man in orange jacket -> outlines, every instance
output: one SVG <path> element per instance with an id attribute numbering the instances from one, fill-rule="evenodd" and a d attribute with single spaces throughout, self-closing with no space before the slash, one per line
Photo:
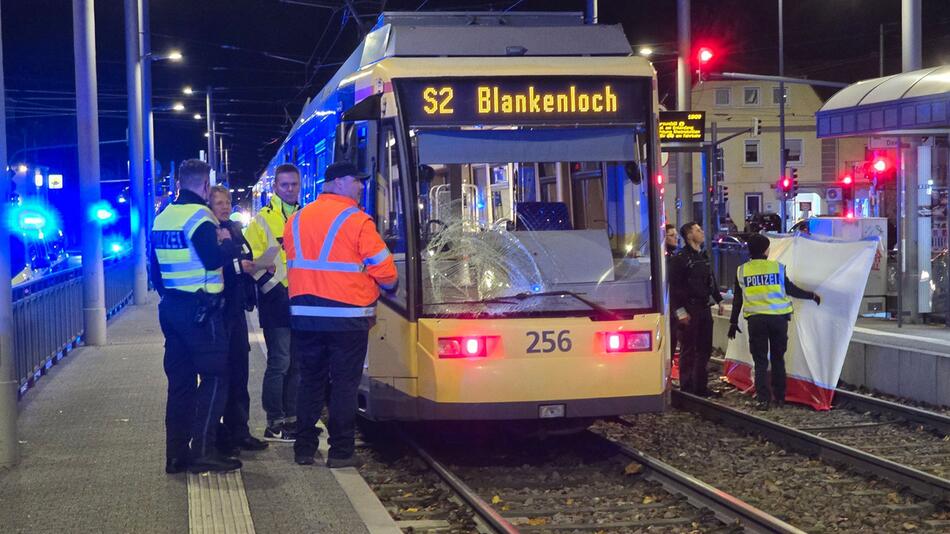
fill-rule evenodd
<path id="1" fill-rule="evenodd" d="M 399 280 L 391 253 L 377 231 L 373 219 L 359 208 L 366 177 L 352 163 L 338 162 L 327 167 L 323 191 L 315 201 L 293 215 L 285 227 L 283 244 L 287 259 L 293 345 L 299 357 L 300 379 L 297 400 L 298 435 L 294 447 L 296 464 L 313 465 L 318 436 L 315 426 L 322 411 L 328 382 L 332 381 L 329 403 L 329 454 L 327 465 L 332 468 L 358 466 L 359 461 L 355 455 L 355 421 L 357 409 L 357 391 L 368 346 L 368 332 L 375 320 L 375 308 L 380 289 L 394 291 Z"/>

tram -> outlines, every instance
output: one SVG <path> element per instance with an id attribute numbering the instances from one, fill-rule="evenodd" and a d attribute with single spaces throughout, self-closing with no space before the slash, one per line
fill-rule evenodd
<path id="1" fill-rule="evenodd" d="M 588 420 L 596 417 L 665 410 L 669 403 L 668 331 L 662 255 L 662 177 L 658 171 L 656 78 L 650 63 L 634 54 L 620 26 L 583 25 L 581 13 L 441 13 L 382 13 L 377 24 L 324 89 L 312 99 L 254 189 L 255 208 L 263 206 L 272 187 L 274 167 L 292 161 L 302 170 L 302 202 L 313 200 L 321 189 L 323 172 L 332 160 L 347 159 L 371 174 L 362 203 L 393 253 L 400 277 L 398 292 L 380 297 L 359 395 L 359 411 L 370 420 Z"/>

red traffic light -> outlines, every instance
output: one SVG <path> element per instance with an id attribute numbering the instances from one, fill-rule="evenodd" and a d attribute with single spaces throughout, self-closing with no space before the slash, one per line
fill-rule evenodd
<path id="1" fill-rule="evenodd" d="M 854 181 L 852 175 L 848 174 L 844 176 L 843 176 L 841 180 L 841 184 L 847 186 L 853 185 Z"/>
<path id="2" fill-rule="evenodd" d="M 878 173 L 882 173 L 888 170 L 889 164 L 888 166 L 888 162 L 885 158 L 879 157 L 874 160 L 872 165 L 873 169 Z"/>
<path id="3" fill-rule="evenodd" d="M 791 186 L 791 179 L 787 177 L 784 177 L 781 181 L 781 186 L 783 190 L 789 190 Z"/>
<path id="4" fill-rule="evenodd" d="M 714 53 L 710 48 L 706 47 L 701 47 L 698 52 L 698 57 L 699 61 L 703 64 L 707 63 L 714 57 Z"/>

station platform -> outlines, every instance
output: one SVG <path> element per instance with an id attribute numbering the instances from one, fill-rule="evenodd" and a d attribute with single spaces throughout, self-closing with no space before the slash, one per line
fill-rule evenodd
<path id="1" fill-rule="evenodd" d="M 18 465 L 0 472 L 0 532 L 209 532 L 258 532 L 399 533 L 399 529 L 354 468 L 329 470 L 319 460 L 315 466 L 299 466 L 294 463 L 292 445 L 272 442 L 267 450 L 258 453 L 242 452 L 243 469 L 227 474 L 164 474 L 164 415 L 166 380 L 162 369 L 163 339 L 157 317 L 158 296 L 151 292 L 149 305 L 130 306 L 109 323 L 107 346 L 78 348 L 21 400 L 18 421 L 21 459 Z M 250 365 L 251 431 L 260 438 L 266 423 L 260 405 L 260 389 L 265 363 L 262 333 L 252 325 Z M 322 454 L 326 455 L 326 441 L 321 440 Z"/>
<path id="2" fill-rule="evenodd" d="M 950 328 L 938 325 L 903 324 L 900 328 L 895 321 L 858 317 L 841 373 L 840 380 L 848 385 L 867 388 L 874 391 L 936 406 L 950 406 Z M 724 316 L 714 315 L 714 346 L 725 351 L 728 341 L 727 336 L 731 306 L 727 303 Z"/>

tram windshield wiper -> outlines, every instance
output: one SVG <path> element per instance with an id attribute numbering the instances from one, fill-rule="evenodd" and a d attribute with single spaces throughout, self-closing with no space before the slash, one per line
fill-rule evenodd
<path id="1" fill-rule="evenodd" d="M 581 302 L 597 312 L 598 317 L 611 320 L 619 320 L 623 317 L 616 312 L 575 292 L 574 291 L 560 291 L 534 292 L 524 292 L 513 295 L 504 296 L 474 301 L 463 301 L 438 303 L 438 305 L 463 304 L 476 304 L 501 303 L 514 304 L 532 297 L 561 296 L 569 296 Z"/>

